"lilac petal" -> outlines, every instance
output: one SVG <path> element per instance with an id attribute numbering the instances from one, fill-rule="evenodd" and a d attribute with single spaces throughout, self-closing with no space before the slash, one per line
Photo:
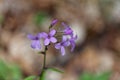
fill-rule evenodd
<path id="1" fill-rule="evenodd" d="M 37 36 L 39 38 L 43 38 L 43 37 L 42 33 L 38 33 Z"/>
<path id="2" fill-rule="evenodd" d="M 63 22 L 62 21 L 62 24 L 65 28 L 70 27 L 68 25 Z"/>
<path id="3" fill-rule="evenodd" d="M 54 30 L 51 30 L 49 34 L 50 36 L 54 36 L 56 34 L 56 30 L 52 29 Z"/>
<path id="4" fill-rule="evenodd" d="M 78 37 L 77 34 L 74 38 L 75 41 Z"/>
<path id="5" fill-rule="evenodd" d="M 47 38 L 48 36 L 48 34 L 44 32 L 40 33 L 39 36 L 43 38 Z"/>
<path id="6" fill-rule="evenodd" d="M 59 43 L 55 44 L 55 48 L 58 49 L 62 48 L 61 47 L 61 45 L 62 44 Z"/>
<path id="7" fill-rule="evenodd" d="M 61 52 L 64 57 L 65 54 L 65 49 L 62 45 L 61 50 Z"/>
<path id="8" fill-rule="evenodd" d="M 28 38 L 31 40 L 34 40 L 35 38 L 36 37 L 31 34 L 28 34 L 27 37 Z"/>
<path id="9" fill-rule="evenodd" d="M 63 42 L 67 40 L 67 37 L 65 36 L 63 36 L 62 39 Z"/>
<path id="10" fill-rule="evenodd" d="M 56 19 L 52 21 L 51 25 L 53 26 L 59 21 Z"/>
<path id="11" fill-rule="evenodd" d="M 38 40 L 33 40 L 31 44 L 31 46 L 32 48 L 37 50 L 41 49 L 40 41 Z"/>
<path id="12" fill-rule="evenodd" d="M 52 43 L 56 43 L 57 41 L 58 40 L 54 37 L 51 37 L 50 40 Z"/>
<path id="13" fill-rule="evenodd" d="M 70 45 L 70 41 L 65 41 L 63 44 L 63 46 L 69 46 Z"/>
<path id="14" fill-rule="evenodd" d="M 71 35 L 71 39 L 75 40 L 79 37 L 77 35 L 73 36 L 74 35 Z"/>
<path id="15" fill-rule="evenodd" d="M 62 21 L 62 25 L 65 27 L 64 32 L 64 33 L 68 35 L 69 34 L 73 34 L 73 30 L 68 26 L 70 25 L 68 25 L 63 22 Z"/>
<path id="16" fill-rule="evenodd" d="M 73 32 L 71 28 L 64 30 L 64 33 L 68 35 L 68 34 L 72 34 Z"/>
<path id="17" fill-rule="evenodd" d="M 71 41 L 71 51 L 73 51 L 75 47 L 75 42 Z"/>
<path id="18" fill-rule="evenodd" d="M 49 45 L 50 41 L 47 37 L 44 42 L 44 44 L 45 46 Z"/>

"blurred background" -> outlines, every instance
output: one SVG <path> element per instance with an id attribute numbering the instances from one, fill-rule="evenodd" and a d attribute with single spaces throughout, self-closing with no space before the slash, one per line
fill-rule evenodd
<path id="1" fill-rule="evenodd" d="M 80 75 L 85 72 L 89 72 L 92 73 L 97 74 L 109 71 L 113 72 L 112 73 L 111 77 L 110 75 L 110 80 L 120 80 L 120 0 L 0 0 L 0 62 L 1 60 L 0 67 L 0 74 L 1 78 L 0 80 L 21 80 L 25 77 L 31 75 L 38 75 L 40 72 L 42 68 L 43 60 L 43 56 L 39 54 L 37 54 L 37 51 L 33 50 L 30 46 L 30 40 L 27 39 L 27 35 L 28 33 L 35 34 L 41 31 L 47 31 L 50 24 L 53 19 L 57 19 L 65 22 L 71 26 L 71 28 L 76 32 L 74 33 L 78 35 L 78 38 L 76 42 L 76 46 L 75 50 L 71 54 L 70 49 L 66 50 L 66 55 L 62 57 L 59 51 L 54 49 L 54 47 L 49 47 L 49 51 L 47 53 L 47 63 L 46 63 L 48 67 L 55 67 L 60 69 L 64 71 L 64 75 L 54 75 L 59 77 L 57 78 L 52 80 L 77 80 Z M 3 77 L 5 76 L 6 78 Z"/>

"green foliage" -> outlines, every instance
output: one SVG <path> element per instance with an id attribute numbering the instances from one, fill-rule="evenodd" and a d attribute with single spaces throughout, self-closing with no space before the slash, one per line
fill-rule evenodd
<path id="1" fill-rule="evenodd" d="M 104 72 L 106 73 L 99 74 L 95 74 L 87 73 L 83 73 L 79 78 L 79 80 L 109 80 L 111 73 L 112 72 Z"/>
<path id="2" fill-rule="evenodd" d="M 37 26 L 40 26 L 45 20 L 48 16 L 45 12 L 40 12 L 36 13 L 36 15 L 34 17 L 34 21 Z"/>
<path id="3" fill-rule="evenodd" d="M 30 76 L 24 79 L 25 80 L 34 80 L 35 79 L 36 80 L 37 77 L 35 76 Z"/>
<path id="4" fill-rule="evenodd" d="M 46 80 L 46 79 L 47 73 L 46 75 L 47 71 L 60 73 L 60 74 L 64 73 L 60 70 L 55 68 L 49 68 L 45 70 L 43 70 L 42 74 L 41 72 L 40 80 Z"/>
<path id="5" fill-rule="evenodd" d="M 41 72 L 40 79 L 38 80 L 47 80 L 45 79 L 46 75 L 45 77 L 46 73 L 46 70 L 44 70 Z"/>
<path id="6" fill-rule="evenodd" d="M 63 71 L 55 68 L 49 68 L 48 70 L 54 71 L 60 73 L 65 73 Z"/>
<path id="7" fill-rule="evenodd" d="M 22 74 L 19 67 L 16 65 L 12 65 L 8 64 L 10 65 L 4 63 L 3 61 L 0 61 L 0 80 L 21 80 L 22 78 Z"/>
<path id="8" fill-rule="evenodd" d="M 111 73 L 109 72 L 105 72 L 105 73 L 98 75 L 95 76 L 94 80 L 109 80 Z"/>
<path id="9" fill-rule="evenodd" d="M 83 73 L 80 77 L 80 79 L 78 80 L 93 80 L 94 79 L 94 75 L 89 73 Z"/>
<path id="10" fill-rule="evenodd" d="M 2 15 L 0 15 L 0 25 L 4 20 L 4 16 Z"/>

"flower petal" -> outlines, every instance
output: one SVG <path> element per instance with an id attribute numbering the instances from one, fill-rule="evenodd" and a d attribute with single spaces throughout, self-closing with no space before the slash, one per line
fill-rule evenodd
<path id="1" fill-rule="evenodd" d="M 39 36 L 43 38 L 47 38 L 48 36 L 48 34 L 44 32 L 40 33 Z"/>
<path id="2" fill-rule="evenodd" d="M 53 26 L 59 21 L 56 19 L 52 21 L 51 25 Z"/>
<path id="3" fill-rule="evenodd" d="M 32 40 L 36 39 L 34 38 L 36 37 L 31 34 L 28 34 L 27 37 L 28 39 Z"/>
<path id="4" fill-rule="evenodd" d="M 67 36 L 62 36 L 62 42 L 66 41 L 67 40 Z"/>
<path id="5" fill-rule="evenodd" d="M 56 43 L 57 41 L 58 40 L 54 37 L 51 37 L 50 40 L 52 43 Z"/>
<path id="6" fill-rule="evenodd" d="M 68 27 L 68 28 L 65 29 L 64 32 L 66 35 L 70 35 L 68 34 L 72 35 L 73 34 L 73 30 L 72 29 Z"/>
<path id="7" fill-rule="evenodd" d="M 70 41 L 65 41 L 64 43 L 63 41 L 63 46 L 69 46 L 70 45 Z"/>
<path id="8" fill-rule="evenodd" d="M 65 53 L 65 49 L 62 45 L 61 49 L 61 53 L 64 57 Z"/>
<path id="9" fill-rule="evenodd" d="M 56 30 L 52 29 L 54 30 L 51 30 L 49 34 L 50 36 L 54 36 L 56 34 Z"/>
<path id="10" fill-rule="evenodd" d="M 42 38 L 43 37 L 42 33 L 38 33 L 37 36 L 38 38 Z"/>
<path id="11" fill-rule="evenodd" d="M 58 49 L 62 48 L 61 47 L 61 45 L 62 44 L 59 43 L 55 44 L 55 48 Z"/>
<path id="12" fill-rule="evenodd" d="M 73 41 L 71 41 L 71 51 L 73 51 L 75 47 L 75 42 Z"/>
<path id="13" fill-rule="evenodd" d="M 62 21 L 62 24 L 65 28 L 70 27 L 68 25 L 63 22 Z"/>
<path id="14" fill-rule="evenodd" d="M 73 36 L 75 35 L 71 35 L 71 39 L 75 40 L 79 37 L 77 35 Z"/>
<path id="15" fill-rule="evenodd" d="M 41 49 L 40 41 L 38 40 L 33 40 L 31 44 L 31 46 L 32 48 L 37 50 Z"/>
<path id="16" fill-rule="evenodd" d="M 50 41 L 47 37 L 44 42 L 44 44 L 45 46 L 49 45 Z"/>
<path id="17" fill-rule="evenodd" d="M 73 30 L 68 26 L 70 25 L 68 25 L 63 22 L 62 21 L 62 25 L 66 28 L 64 30 L 64 34 L 68 35 L 72 35 L 73 34 Z"/>
<path id="18" fill-rule="evenodd" d="M 74 38 L 76 40 L 78 37 L 76 34 Z"/>

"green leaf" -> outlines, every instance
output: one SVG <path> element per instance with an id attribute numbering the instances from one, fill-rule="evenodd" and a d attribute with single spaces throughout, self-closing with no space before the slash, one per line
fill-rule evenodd
<path id="1" fill-rule="evenodd" d="M 111 73 L 112 72 L 105 72 L 101 74 L 86 73 L 86 72 L 82 74 L 81 74 L 79 78 L 79 80 L 109 80 Z"/>
<path id="2" fill-rule="evenodd" d="M 16 65 L 14 66 L 10 66 L 12 77 L 13 75 L 13 80 L 18 80 L 22 78 L 22 72 L 21 72 L 19 67 Z"/>
<path id="3" fill-rule="evenodd" d="M 56 72 L 63 73 L 65 73 L 63 71 L 55 68 L 50 68 L 48 69 Z"/>
<path id="4" fill-rule="evenodd" d="M 35 76 L 30 76 L 24 79 L 25 80 L 33 80 L 38 77 Z"/>
<path id="5" fill-rule="evenodd" d="M 7 75 L 7 74 L 6 70 L 10 71 L 8 69 L 2 61 L 0 61 L 0 79 L 6 80 L 5 79 L 5 75 Z"/>
<path id="6" fill-rule="evenodd" d="M 4 16 L 2 15 L 0 15 L 0 25 L 4 20 Z"/>
<path id="7" fill-rule="evenodd" d="M 0 80 L 21 80 L 22 78 L 22 74 L 19 67 L 13 64 L 8 64 L 7 62 L 7 64 L 0 60 Z"/>
<path id="8" fill-rule="evenodd" d="M 46 71 L 48 69 L 46 69 L 42 71 L 40 77 L 40 79 L 38 80 L 45 80 L 46 75 L 45 77 Z"/>
<path id="9" fill-rule="evenodd" d="M 93 74 L 88 73 L 84 73 L 80 76 L 79 80 L 93 80 L 94 76 Z"/>
<path id="10" fill-rule="evenodd" d="M 48 15 L 44 12 L 40 12 L 36 13 L 36 15 L 34 17 L 34 21 L 37 26 L 41 25 L 43 22 L 44 20 L 45 22 L 45 18 L 46 19 Z"/>
<path id="11" fill-rule="evenodd" d="M 60 74 L 64 72 L 55 68 L 48 68 L 46 69 L 41 72 L 40 79 L 38 80 L 48 80 L 45 78 L 49 75 L 46 73 L 50 71 L 51 72 L 55 72 Z"/>
<path id="12" fill-rule="evenodd" d="M 109 80 L 111 73 L 112 72 L 106 72 L 101 74 L 100 74 L 95 77 L 95 80 Z"/>

